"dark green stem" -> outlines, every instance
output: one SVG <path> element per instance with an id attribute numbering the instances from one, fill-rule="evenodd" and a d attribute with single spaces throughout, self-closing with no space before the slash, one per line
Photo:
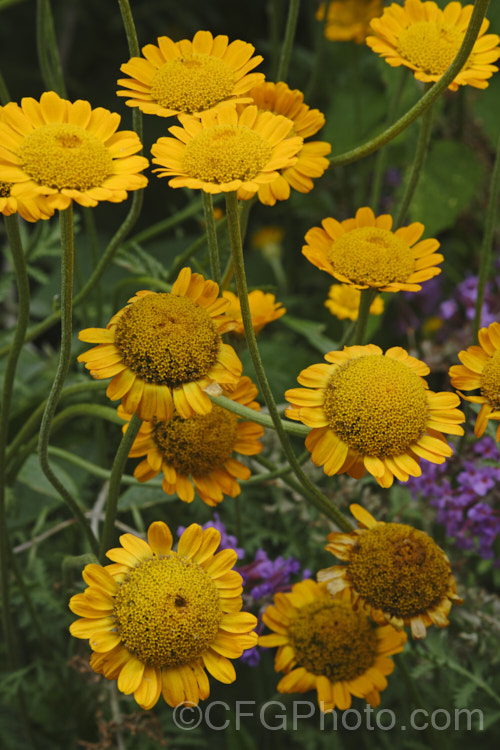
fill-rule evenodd
<path id="1" fill-rule="evenodd" d="M 38 54 L 42 76 L 46 85 L 47 89 L 52 90 L 59 94 L 64 99 L 67 95 L 55 31 L 54 23 L 50 0 L 38 0 L 37 13 L 37 44 Z"/>
<path id="2" fill-rule="evenodd" d="M 249 421 L 255 422 L 271 429 L 274 429 L 274 421 L 270 416 L 263 414 L 241 404 L 225 396 L 210 396 L 212 402 L 228 410 Z M 280 420 L 282 429 L 289 433 L 305 438 L 311 429 L 304 425 Z"/>
<path id="3" fill-rule="evenodd" d="M 211 277 L 220 287 L 221 280 L 219 252 L 213 208 L 213 202 L 211 194 L 202 191 L 203 207 L 206 232 L 206 237 L 208 246 Z"/>
<path id="4" fill-rule="evenodd" d="M 343 531 L 351 531 L 353 527 L 336 507 L 320 492 L 303 471 L 288 440 L 286 432 L 281 421 L 260 355 L 257 344 L 250 311 L 238 212 L 238 201 L 236 192 L 226 193 L 226 201 L 228 225 L 238 295 L 240 303 L 244 328 L 248 347 L 259 385 L 262 394 L 284 452 L 289 463 L 311 502 L 337 524 Z"/>
<path id="5" fill-rule="evenodd" d="M 374 152 L 384 145 L 392 140 L 404 130 L 430 107 L 447 88 L 465 64 L 471 52 L 478 35 L 489 4 L 489 0 L 476 0 L 468 28 L 461 46 L 455 58 L 445 73 L 422 97 L 408 112 L 378 136 L 368 141 L 363 145 L 339 155 L 331 157 L 330 162 L 332 166 L 340 166 L 352 163 Z"/>
<path id="6" fill-rule="evenodd" d="M 2 595 L 2 618 L 9 662 L 11 669 L 14 665 L 15 655 L 15 646 L 13 624 L 11 618 L 9 587 L 9 542 L 6 512 L 5 484 L 6 478 L 6 452 L 8 436 L 10 410 L 16 371 L 19 357 L 22 349 L 29 319 L 30 303 L 30 294 L 26 263 L 19 230 L 18 219 L 16 215 L 3 217 L 9 243 L 16 277 L 18 300 L 18 316 L 11 350 L 6 365 L 2 388 L 0 420 L 0 584 Z"/>
<path id="7" fill-rule="evenodd" d="M 382 148 L 378 151 L 375 164 L 370 202 L 369 204 L 375 213 L 377 213 L 382 189 L 384 175 L 387 163 L 388 155 L 388 148 Z M 400 72 L 400 79 L 398 84 L 394 89 L 388 105 L 387 126 L 391 124 L 396 117 L 401 97 L 407 80 L 408 70 L 404 66 Z"/>
<path id="8" fill-rule="evenodd" d="M 479 329 L 481 325 L 481 316 L 487 280 L 490 271 L 492 247 L 497 215 L 500 191 L 500 134 L 498 140 L 494 166 L 491 179 L 488 205 L 486 214 L 483 238 L 481 248 L 474 322 L 474 335 L 476 343 Z"/>
<path id="9" fill-rule="evenodd" d="M 369 288 L 361 290 L 360 301 L 358 311 L 358 315 L 353 345 L 363 345 L 365 338 L 367 325 L 370 313 L 370 308 L 377 293 L 377 290 L 373 290 Z"/>
<path id="10" fill-rule="evenodd" d="M 281 51 L 278 68 L 276 76 L 276 81 L 285 81 L 288 74 L 289 65 L 295 36 L 300 5 L 300 0 L 289 0 L 287 22 L 286 21 L 285 35 Z"/>
<path id="11" fill-rule="evenodd" d="M 52 387 L 45 407 L 40 430 L 38 444 L 39 461 L 44 474 L 66 503 L 78 521 L 93 550 L 97 550 L 97 541 L 82 511 L 72 496 L 54 473 L 50 465 L 48 457 L 48 447 L 52 423 L 60 396 L 69 368 L 71 353 L 72 325 L 72 299 L 74 252 L 73 223 L 73 208 L 71 203 L 68 208 L 60 212 L 61 252 L 61 346 L 59 360 Z"/>
<path id="12" fill-rule="evenodd" d="M 105 518 L 101 539 L 99 553 L 99 558 L 102 565 L 105 561 L 105 556 L 111 544 L 117 512 L 120 486 L 125 466 L 130 450 L 142 423 L 136 413 L 134 413 L 119 445 L 112 467 L 106 505 Z"/>
<path id="13" fill-rule="evenodd" d="M 130 0 L 118 0 L 118 2 L 127 38 L 128 46 L 130 55 L 134 57 L 140 56 L 140 50 L 137 35 L 129 1 Z"/>
<path id="14" fill-rule="evenodd" d="M 397 229 L 404 223 L 405 219 L 424 166 L 428 150 L 432 128 L 433 109 L 431 105 L 424 113 L 421 119 L 419 135 L 416 149 L 412 165 L 407 178 L 403 196 L 394 221 L 393 230 Z"/>

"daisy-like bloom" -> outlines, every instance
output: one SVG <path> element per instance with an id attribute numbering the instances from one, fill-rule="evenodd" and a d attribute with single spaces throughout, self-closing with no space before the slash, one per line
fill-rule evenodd
<path id="1" fill-rule="evenodd" d="M 170 177 L 169 185 L 176 188 L 185 187 L 211 193 L 229 192 L 245 188 L 247 197 L 252 197 L 262 185 L 272 182 L 279 176 L 278 170 L 294 165 L 303 142 L 301 136 L 288 137 L 293 123 L 287 118 L 267 112 L 259 112 L 255 105 L 247 106 L 239 115 L 235 106 L 226 104 L 214 111 L 203 113 L 198 117 L 183 115 L 178 117 L 183 127 L 175 126 L 168 129 L 175 137 L 162 137 L 152 146 L 153 162 L 162 166 L 154 171 L 161 177 Z"/>
<path id="2" fill-rule="evenodd" d="M 176 42 L 165 36 L 158 38 L 158 46 L 150 44 L 141 49 L 144 57 L 133 57 L 119 69 L 131 77 L 118 80 L 118 85 L 125 87 L 117 92 L 118 96 L 128 97 L 126 104 L 132 107 L 139 107 L 143 112 L 164 117 L 181 114 L 198 115 L 202 112 L 214 109 L 222 102 L 251 102 L 247 92 L 255 85 L 264 80 L 264 74 L 250 72 L 263 61 L 261 56 L 252 56 L 255 50 L 251 44 L 238 40 L 228 43 L 228 37 L 221 35 L 215 37 L 208 31 L 198 31 L 191 42 L 186 39 Z"/>
<path id="3" fill-rule="evenodd" d="M 94 207 L 100 201 L 121 202 L 127 198 L 127 191 L 145 188 L 148 179 L 139 173 L 148 166 L 148 160 L 135 154 L 143 148 L 136 133 L 132 131 L 117 131 L 121 117 L 103 108 L 92 109 L 88 102 L 80 100 L 73 103 L 61 98 L 54 92 L 44 92 L 39 102 L 31 98 L 23 98 L 20 105 L 10 102 L 3 108 L 0 129 L 0 181 L 16 186 L 18 199 L 41 196 L 40 211 L 44 213 L 46 204 L 51 209 L 65 210 L 73 200 L 83 206 Z"/>
<path id="4" fill-rule="evenodd" d="M 286 313 L 286 308 L 284 308 L 280 302 L 276 302 L 275 295 L 269 293 L 265 293 L 260 290 L 252 290 L 248 296 L 253 328 L 256 333 L 260 332 L 264 326 L 273 321 L 278 319 Z M 244 335 L 244 329 L 239 298 L 233 293 L 229 291 L 224 291 L 222 296 L 230 302 L 230 307 L 226 310 L 226 315 L 234 321 L 236 325 L 234 332 L 240 335 Z"/>
<path id="5" fill-rule="evenodd" d="M 479 438 L 484 434 L 489 419 L 500 420 L 500 323 L 494 321 L 486 328 L 481 328 L 478 334 L 479 346 L 471 346 L 465 351 L 459 352 L 458 357 L 463 365 L 453 365 L 449 371 L 451 383 L 455 388 L 467 391 L 479 389 L 481 395 L 473 396 L 460 395 L 467 401 L 482 405 L 476 420 L 474 431 L 475 436 Z M 496 439 L 500 441 L 500 425 L 497 430 Z"/>
<path id="6" fill-rule="evenodd" d="M 417 291 L 421 289 L 420 283 L 438 275 L 442 270 L 436 266 L 443 261 L 443 256 L 435 252 L 440 245 L 436 239 L 419 240 L 425 228 L 419 221 L 391 232 L 393 218 L 387 214 L 376 217 L 369 207 L 357 209 L 356 217 L 340 222 L 332 218 L 322 220 L 322 227 L 314 227 L 307 232 L 302 252 L 311 263 L 340 281 L 361 290 L 369 288 L 387 292 L 408 291 Z"/>
<path id="7" fill-rule="evenodd" d="M 222 342 L 221 335 L 235 326 L 224 314 L 228 301 L 218 297 L 219 285 L 183 267 L 170 293 L 139 292 L 129 300 L 129 304 L 114 315 L 105 329 L 91 328 L 80 331 L 79 338 L 83 341 L 99 345 L 78 356 L 96 380 L 113 377 L 106 392 L 111 400 L 122 399 L 123 410 L 130 415 L 136 412 L 141 419 L 169 421 L 175 409 L 182 418 L 210 412 L 212 403 L 206 391 L 221 394 L 220 383 L 230 387 L 238 383 L 243 367 L 232 347 Z"/>
<path id="8" fill-rule="evenodd" d="M 462 6 L 459 2 L 451 2 L 442 10 L 434 1 L 406 0 L 403 7 L 395 3 L 386 8 L 382 16 L 371 21 L 371 29 L 375 35 L 367 37 L 366 44 L 393 66 L 406 66 L 412 70 L 416 79 L 425 82 L 434 82 L 439 80 L 454 60 L 463 41 L 472 13 L 473 5 Z M 480 31 L 467 62 L 449 86 L 450 90 L 456 91 L 461 84 L 483 89 L 488 86 L 488 80 L 499 68 L 493 64 L 500 56 L 499 35 L 486 33 L 490 22 L 484 18 Z"/>
<path id="9" fill-rule="evenodd" d="M 334 0 L 328 3 L 327 19 L 324 33 L 326 38 L 331 41 L 353 41 L 362 44 L 370 30 L 370 21 L 374 18 L 381 15 L 383 11 L 383 0 Z M 323 20 L 325 13 L 325 3 L 321 3 L 316 14 L 317 20 Z"/>
<path id="10" fill-rule="evenodd" d="M 208 414 L 198 415 L 185 419 L 176 414 L 167 422 L 155 420 L 143 423 L 129 455 L 133 457 L 147 456 L 134 470 L 134 476 L 142 483 L 163 472 L 163 490 L 170 495 L 176 493 L 185 503 L 194 500 L 195 488 L 206 505 L 215 506 L 221 502 L 224 496 L 236 497 L 241 491 L 237 479 L 247 480 L 251 473 L 249 468 L 232 456 L 233 452 L 245 455 L 255 455 L 261 452 L 263 446 L 259 441 L 265 429 L 257 423 L 240 421 L 237 415 L 215 404 Z M 226 395 L 232 400 L 259 412 L 261 406 L 254 400 L 257 395 L 257 389 L 250 379 L 244 376 L 234 390 Z M 119 414 L 125 418 L 131 418 L 119 408 Z"/>
<path id="11" fill-rule="evenodd" d="M 351 707 L 351 695 L 364 699 L 374 708 L 380 704 L 380 692 L 387 687 L 386 676 L 393 672 L 394 664 L 389 656 L 403 651 L 406 635 L 390 626 L 374 627 L 365 613 L 354 610 L 349 597 L 341 594 L 332 599 L 325 584 L 306 579 L 294 585 L 290 593 L 277 593 L 274 597 L 274 606 L 268 606 L 261 619 L 274 633 L 259 637 L 259 645 L 278 648 L 275 659 L 275 670 L 285 672 L 277 687 L 280 693 L 305 692 L 316 688 L 319 706 L 324 713 L 338 707 L 341 711 Z"/>
<path id="12" fill-rule="evenodd" d="M 360 301 L 361 296 L 361 292 L 357 289 L 345 284 L 335 284 L 330 286 L 328 299 L 324 303 L 331 313 L 340 320 L 349 319 L 353 321 L 357 320 Z M 377 296 L 371 304 L 369 312 L 373 315 L 381 315 L 384 311 L 384 303 L 382 297 Z"/>
<path id="13" fill-rule="evenodd" d="M 304 104 L 302 91 L 290 89 L 285 82 L 264 82 L 250 91 L 250 95 L 260 111 L 269 111 L 277 115 L 282 115 L 290 119 L 292 123 L 288 136 L 300 136 L 305 140 L 319 131 L 325 123 L 324 115 L 317 109 L 311 110 L 308 105 Z M 274 205 L 277 200 L 285 200 L 289 198 L 291 187 L 302 193 L 310 192 L 314 186 L 312 179 L 321 177 L 329 165 L 329 161 L 324 157 L 331 152 L 331 144 L 320 141 L 309 141 L 304 143 L 298 154 L 297 162 L 293 166 L 281 170 L 281 174 L 272 182 L 261 186 L 258 192 L 258 198 L 264 205 Z M 245 188 L 241 188 L 237 196 L 242 199 L 250 198 Z"/>
<path id="14" fill-rule="evenodd" d="M 16 196 L 18 186 L 13 184 L 0 181 L 0 214 L 7 216 L 17 213 L 25 220 L 31 222 L 35 222 L 41 219 L 48 219 L 53 215 L 54 211 L 47 203 L 43 197 L 32 194 L 30 198 L 25 194 L 21 198 Z"/>
<path id="15" fill-rule="evenodd" d="M 426 533 L 404 524 L 378 522 L 359 505 L 354 504 L 349 507 L 361 527 L 350 533 L 331 532 L 326 549 L 340 559 L 346 561 L 347 565 L 336 566 L 320 571 L 317 576 L 319 581 L 326 582 L 330 593 L 335 595 L 346 590 L 350 595 L 354 607 L 363 611 L 379 624 L 388 623 L 399 630 L 405 626 L 410 626 L 413 638 L 425 638 L 426 628 L 434 624 L 441 628 L 449 624 L 447 617 L 453 603 L 462 604 L 447 556 Z"/>
<path id="16" fill-rule="evenodd" d="M 425 363 L 411 356 L 402 347 L 393 347 L 384 353 L 377 345 L 345 347 L 342 351 L 332 351 L 324 356 L 327 363 L 315 364 L 302 371 L 297 381 L 307 387 L 291 389 L 284 394 L 292 406 L 285 412 L 288 417 L 302 422 L 312 428 L 305 443 L 314 464 L 322 467 L 328 476 L 346 472 L 354 478 L 361 478 L 367 470 L 382 487 L 391 487 L 394 477 L 404 482 L 411 476 L 421 476 L 420 458 L 439 464 L 453 453 L 441 433 L 463 435 L 460 423 L 465 421 L 464 413 L 455 408 L 461 402 L 455 393 L 429 391 L 424 376 L 430 372 Z"/>
<path id="17" fill-rule="evenodd" d="M 177 551 L 172 550 L 172 535 L 166 523 L 160 521 L 150 524 L 147 542 L 131 534 L 120 536 L 121 547 L 108 550 L 107 556 L 114 564 L 103 566 L 89 563 L 82 572 L 88 589 L 72 597 L 69 604 L 71 611 L 80 617 L 70 627 L 71 635 L 81 639 L 88 639 L 93 652 L 90 663 L 95 672 L 103 674 L 109 680 L 117 680 L 118 689 L 125 694 L 132 694 L 143 709 L 153 708 L 161 694 L 172 708 L 185 702 L 193 705 L 208 697 L 210 690 L 206 670 L 216 679 L 224 683 L 232 683 L 236 677 L 232 661 L 257 643 L 257 635 L 253 631 L 257 621 L 253 614 L 241 611 L 242 577 L 232 569 L 238 554 L 230 548 L 214 554 L 220 542 L 220 532 L 213 527 L 204 530 L 197 524 L 190 525 L 180 537 Z"/>

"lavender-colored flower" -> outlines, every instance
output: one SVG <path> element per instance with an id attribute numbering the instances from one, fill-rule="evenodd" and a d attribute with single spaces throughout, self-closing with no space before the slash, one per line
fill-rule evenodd
<path id="1" fill-rule="evenodd" d="M 300 563 L 292 557 L 285 559 L 280 556 L 274 560 L 270 560 L 265 550 L 259 549 L 256 553 L 254 561 L 248 565 L 238 568 L 238 572 L 243 576 L 244 581 L 247 586 L 255 581 L 255 585 L 249 589 L 250 596 L 254 599 L 260 599 L 266 596 L 270 596 L 282 588 L 290 583 L 290 576 L 300 570 Z"/>

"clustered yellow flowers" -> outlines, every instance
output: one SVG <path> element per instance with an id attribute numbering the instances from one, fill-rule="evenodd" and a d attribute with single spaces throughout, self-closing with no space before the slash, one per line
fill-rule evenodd
<path id="1" fill-rule="evenodd" d="M 446 627 L 452 603 L 461 603 L 447 556 L 425 533 L 408 525 L 377 521 L 358 504 L 350 508 L 360 527 L 350 533 L 331 532 L 326 549 L 345 563 L 318 572 L 318 581 L 308 579 L 277 595 L 262 617 L 271 632 L 257 638 L 255 615 L 242 611 L 242 578 L 234 569 L 236 551 L 219 549 L 220 532 L 193 524 L 182 533 L 175 550 L 171 530 L 162 520 L 150 524 L 146 540 L 128 533 L 120 536 L 120 546 L 107 551 L 110 565 L 87 564 L 82 575 L 87 588 L 70 599 L 70 610 L 79 617 L 69 628 L 74 637 L 90 641 L 92 668 L 148 710 L 162 697 L 168 705 L 196 704 L 210 695 L 208 674 L 226 685 L 237 679 L 232 661 L 257 644 L 276 648 L 275 669 L 285 674 L 277 686 L 282 693 L 316 690 L 321 710 L 349 709 L 353 695 L 376 707 L 395 664 L 390 657 L 404 650 L 407 626 L 414 638 L 424 638 L 428 626 Z M 136 418 L 142 421 L 129 455 L 140 460 L 133 474 L 142 483 L 161 475 L 164 492 L 190 504 L 197 495 L 210 508 L 238 494 L 251 469 L 236 456 L 257 456 L 264 427 L 229 410 L 239 405 L 258 418 L 257 388 L 243 372 L 242 361 L 223 335 L 245 333 L 237 295 L 185 266 L 166 293 L 139 289 L 103 328 L 84 328 L 78 338 L 94 346 L 77 357 L 96 379 L 110 379 L 107 394 L 117 405 L 125 433 Z M 321 112 L 305 104 L 303 94 L 282 81 L 268 82 L 255 69 L 262 60 L 251 44 L 201 30 L 189 41 L 160 37 L 121 67 L 118 95 L 144 113 L 178 120 L 152 147 L 154 172 L 172 187 L 236 194 L 241 201 L 255 198 L 269 207 L 289 198 L 292 189 L 307 194 L 329 166 L 330 143 L 313 139 L 326 121 Z M 464 418 L 457 393 L 431 391 L 427 384 L 428 366 L 401 347 L 382 348 L 370 344 L 346 346 L 303 370 L 297 378 L 302 387 L 286 390 L 287 417 L 311 428 L 305 442 L 313 463 L 328 475 L 371 476 L 382 489 L 420 475 L 422 460 L 440 464 L 453 454 L 445 435 L 462 436 Z M 0 108 L 0 212 L 37 222 L 74 203 L 93 208 L 102 201 L 119 202 L 147 185 L 142 145 L 135 131 L 119 131 L 120 115 L 79 100 L 71 102 L 47 91 L 38 100 L 28 97 Z M 330 216 L 307 232 L 302 252 L 311 264 L 341 282 L 330 289 L 329 309 L 340 318 L 357 319 L 363 293 L 373 294 L 372 315 L 384 312 L 378 292 L 420 291 L 422 284 L 440 273 L 439 241 L 424 236 L 420 221 L 393 230 L 393 218 L 364 206 L 342 222 Z M 328 38 L 364 41 L 391 65 L 406 65 L 422 81 L 438 81 L 453 60 L 463 40 L 473 7 L 453 2 L 441 11 L 434 2 L 410 1 L 384 9 L 380 0 L 329 2 L 325 30 Z M 480 395 L 463 397 L 480 406 L 475 432 L 480 437 L 490 420 L 500 420 L 500 322 L 479 332 L 479 344 L 459 353 L 461 364 L 450 368 L 451 385 L 466 391 L 479 389 Z M 500 54 L 497 35 L 486 34 L 486 21 L 467 64 L 450 85 L 485 88 Z M 287 312 L 274 295 L 257 289 L 248 296 L 255 332 Z M 263 241 L 273 253 L 282 238 L 280 229 Z M 221 394 L 228 409 L 213 402 Z"/>

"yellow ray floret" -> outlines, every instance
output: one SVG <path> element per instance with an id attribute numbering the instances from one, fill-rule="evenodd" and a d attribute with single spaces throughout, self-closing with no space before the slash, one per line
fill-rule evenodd
<path id="1" fill-rule="evenodd" d="M 365 699 L 373 708 L 380 704 L 380 692 L 387 687 L 386 677 L 394 670 L 394 663 L 388 657 L 403 650 L 406 639 L 405 633 L 398 632 L 390 626 L 374 627 L 365 613 L 353 609 L 349 596 L 342 594 L 332 598 L 325 585 L 308 579 L 295 584 L 290 593 L 276 593 L 273 604 L 267 607 L 261 619 L 274 633 L 259 637 L 259 646 L 278 647 L 275 659 L 275 670 L 286 672 L 276 688 L 282 693 L 306 692 L 313 689 L 317 691 L 318 704 L 323 712 L 350 709 L 353 696 Z"/>
<path id="2" fill-rule="evenodd" d="M 462 604 L 463 600 L 458 596 L 456 584 L 446 555 L 426 533 L 404 524 L 377 522 L 361 505 L 353 504 L 350 509 L 361 528 L 349 533 L 332 532 L 328 537 L 327 550 L 348 564 L 328 568 L 318 573 L 318 580 L 326 583 L 331 594 L 336 595 L 341 592 L 350 596 L 353 606 L 358 607 L 379 624 L 387 623 L 399 630 L 409 625 L 413 637 L 418 639 L 426 637 L 426 628 L 433 625 L 443 628 L 449 624 L 448 617 L 452 603 Z"/>
<path id="3" fill-rule="evenodd" d="M 235 681 L 235 671 L 231 661 L 256 644 L 257 636 L 253 630 L 257 621 L 251 613 L 241 612 L 242 577 L 232 568 L 237 558 L 235 550 L 225 549 L 217 553 L 221 533 L 212 527 L 204 531 L 195 523 L 186 529 L 179 540 L 177 551 L 172 550 L 173 539 L 169 527 L 160 521 L 150 524 L 146 541 L 131 534 L 120 536 L 121 546 L 108 551 L 107 556 L 113 563 L 103 567 L 96 564 L 87 564 L 82 575 L 89 588 L 71 598 L 69 608 L 80 618 L 71 625 L 70 632 L 75 638 L 88 639 L 93 652 L 90 663 L 95 672 L 103 674 L 108 680 L 117 680 L 118 689 L 126 695 L 132 694 L 143 709 L 151 709 L 161 696 L 172 707 L 186 702 L 193 705 L 209 696 L 210 688 L 206 672 L 225 684 Z"/>
<path id="4" fill-rule="evenodd" d="M 199 118 L 186 115 L 178 117 L 183 127 L 175 126 L 168 128 L 174 138 L 162 137 L 152 146 L 153 162 L 161 167 L 155 170 L 159 177 L 168 177 L 170 187 L 186 187 L 212 193 L 231 192 L 243 187 L 251 198 L 261 186 L 275 180 L 279 175 L 278 170 L 293 166 L 303 142 L 301 137 L 289 135 L 292 125 L 290 119 L 267 112 L 259 112 L 256 106 L 246 106 L 239 115 L 234 105 L 227 104 L 212 112 L 202 113 Z"/>
<path id="5" fill-rule="evenodd" d="M 395 477 L 402 482 L 421 474 L 420 459 L 442 464 L 452 453 L 452 448 L 446 442 L 442 433 L 463 435 L 461 424 L 465 419 L 463 413 L 454 407 L 459 405 L 457 394 L 429 392 L 424 376 L 430 371 L 426 364 L 411 356 L 401 347 L 393 347 L 384 353 L 377 345 L 344 347 L 343 351 L 331 352 L 325 355 L 326 364 L 315 364 L 301 372 L 297 381 L 306 388 L 289 389 L 284 395 L 292 406 L 284 412 L 292 419 L 300 421 L 312 428 L 306 439 L 306 446 L 315 465 L 322 466 L 327 475 L 346 473 L 355 478 L 361 478 L 367 470 L 383 488 L 391 486 Z"/>
<path id="6" fill-rule="evenodd" d="M 420 291 L 421 283 L 439 274 L 441 269 L 436 266 L 443 261 L 443 255 L 436 253 L 440 243 L 434 239 L 420 240 L 425 228 L 419 221 L 391 232 L 393 220 L 391 216 L 386 214 L 376 217 L 370 208 L 364 207 L 358 210 L 355 217 L 340 222 L 332 218 L 322 220 L 322 227 L 314 227 L 307 232 L 302 252 L 311 263 L 340 281 L 357 289 L 376 289 L 389 292 L 406 291 Z"/>
<path id="7" fill-rule="evenodd" d="M 451 2 L 442 9 L 433 1 L 406 0 L 403 7 L 395 3 L 386 8 L 382 16 L 371 21 L 372 34 L 367 37 L 366 44 L 393 66 L 405 66 L 412 70 L 416 79 L 425 82 L 433 82 L 439 80 L 454 60 L 462 43 L 472 15 L 473 5 L 462 6 L 458 1 Z M 490 22 L 484 19 L 470 55 L 461 70 L 449 85 L 449 89 L 455 91 L 461 86 L 468 85 L 482 89 L 488 87 L 488 80 L 499 68 L 493 64 L 500 56 L 499 35 L 486 33 Z"/>
<path id="8" fill-rule="evenodd" d="M 173 285 L 170 293 L 156 293 L 149 291 L 140 291 L 130 299 L 128 305 L 115 314 L 105 329 L 93 328 L 82 330 L 78 337 L 83 341 L 99 345 L 77 357 L 97 379 L 112 378 L 107 390 L 110 400 L 122 399 L 123 409 L 129 414 L 136 412 L 141 419 L 167 421 L 171 419 L 175 410 L 184 419 L 197 414 L 207 414 L 212 409 L 212 403 L 206 391 L 207 387 L 220 392 L 220 385 L 235 386 L 242 373 L 242 365 L 232 347 L 222 342 L 221 335 L 235 326 L 224 314 L 228 301 L 218 297 L 219 286 L 184 267 Z"/>
<path id="9" fill-rule="evenodd" d="M 215 109 L 222 103 L 230 101 L 234 103 L 251 101 L 247 93 L 252 87 L 264 80 L 263 74 L 250 72 L 264 59 L 260 56 L 252 56 L 255 50 L 251 44 L 238 40 L 229 43 L 228 36 L 220 35 L 215 37 L 208 31 L 198 31 L 192 41 L 186 39 L 176 42 L 165 36 L 158 38 L 157 45 L 149 44 L 142 48 L 143 57 L 135 57 L 121 66 L 121 71 L 131 77 L 119 80 L 118 84 L 124 87 L 117 92 L 118 96 L 127 97 L 126 104 L 132 107 L 138 107 L 145 113 L 165 117 L 182 114 L 198 115 L 202 112 Z"/>
<path id="10" fill-rule="evenodd" d="M 103 108 L 92 109 L 88 102 L 80 100 L 73 103 L 61 98 L 54 92 L 44 92 L 39 102 L 31 98 L 23 98 L 20 105 L 11 102 L 3 108 L 0 124 L 0 181 L 11 185 L 11 194 L 28 204 L 27 214 L 37 215 L 30 203 L 37 201 L 41 219 L 49 211 L 66 209 L 73 200 L 83 206 L 94 207 L 101 201 L 121 202 L 127 198 L 127 192 L 144 188 L 148 180 L 140 172 L 148 166 L 148 161 L 136 153 L 142 149 L 142 144 L 134 131 L 117 131 L 121 117 Z"/>

